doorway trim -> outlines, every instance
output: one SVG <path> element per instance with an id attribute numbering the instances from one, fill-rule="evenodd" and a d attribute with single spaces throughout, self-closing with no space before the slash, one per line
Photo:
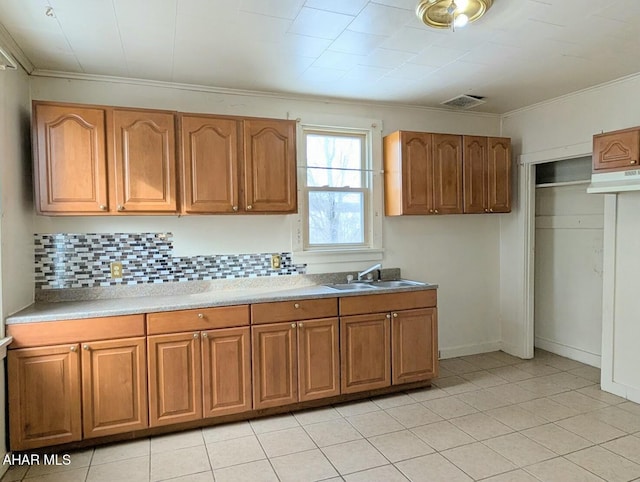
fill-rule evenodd
<path id="1" fill-rule="evenodd" d="M 520 155 L 519 161 L 523 178 L 521 185 L 522 190 L 523 238 L 523 273 L 524 277 L 523 302 L 523 332 L 521 337 L 525 358 L 532 358 L 534 354 L 534 321 L 535 237 L 535 165 L 588 156 L 592 155 L 592 144 L 589 142 L 527 154 Z"/>

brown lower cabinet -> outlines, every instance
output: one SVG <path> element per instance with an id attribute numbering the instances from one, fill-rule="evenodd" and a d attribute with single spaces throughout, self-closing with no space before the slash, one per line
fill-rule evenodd
<path id="1" fill-rule="evenodd" d="M 249 310 L 249 305 L 232 306 L 147 314 L 147 333 L 149 380 L 149 414 L 151 427 L 161 426 L 197 420 L 202 418 L 243 412 L 251 409 L 251 380 Z"/>
<path id="2" fill-rule="evenodd" d="M 437 376 L 438 367 L 437 348 L 437 321 L 436 291 L 385 294 L 374 296 L 359 296 L 340 299 L 340 312 L 348 315 L 340 317 L 341 333 L 342 393 L 352 393 L 382 388 L 392 385 L 428 380 Z M 390 307 L 395 310 L 388 312 L 377 312 L 382 307 Z"/>
<path id="3" fill-rule="evenodd" d="M 22 450 L 76 441 L 87 438 L 133 431 L 147 427 L 146 371 L 144 337 L 9 350 L 8 357 L 11 450 Z"/>
<path id="4" fill-rule="evenodd" d="M 260 410 L 322 399 L 333 401 L 349 398 L 337 396 L 428 380 L 438 375 L 436 290 L 427 290 L 265 303 L 92 319 L 7 325 L 7 332 L 13 339 L 8 355 L 10 450 L 18 451 L 137 431 L 204 419 L 244 413 L 253 417 Z"/>
<path id="5" fill-rule="evenodd" d="M 340 393 L 340 373 L 338 341 L 338 318 L 333 318 L 256 325 L 252 327 L 253 363 L 254 408 L 258 409 L 290 404 L 298 402 L 334 396 Z"/>
<path id="6" fill-rule="evenodd" d="M 149 360 L 150 426 L 161 426 L 251 410 L 250 355 L 249 327 L 238 327 L 225 329 L 149 336 L 147 340 L 148 344 Z"/>

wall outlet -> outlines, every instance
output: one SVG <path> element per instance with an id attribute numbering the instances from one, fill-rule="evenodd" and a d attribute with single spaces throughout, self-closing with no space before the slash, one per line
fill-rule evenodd
<path id="1" fill-rule="evenodd" d="M 280 269 L 281 267 L 281 255 L 277 254 L 273 254 L 271 257 L 271 265 L 272 269 Z"/>
<path id="2" fill-rule="evenodd" d="M 110 267 L 111 274 L 111 278 L 122 278 L 123 276 L 123 267 L 121 262 L 111 262 Z"/>

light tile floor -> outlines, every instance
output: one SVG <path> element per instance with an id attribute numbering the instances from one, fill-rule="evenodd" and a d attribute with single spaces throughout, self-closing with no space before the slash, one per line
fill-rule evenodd
<path id="1" fill-rule="evenodd" d="M 71 453 L 71 466 L 12 467 L 1 481 L 88 482 L 183 481 L 187 482 L 268 481 L 296 482 L 307 481 L 460 481 L 481 480 L 506 482 L 549 481 L 640 481 L 640 406 L 599 390 L 599 370 L 537 349 L 535 359 L 526 361 L 498 352 L 441 361 L 441 375 L 433 387 L 330 407 L 104 446 Z"/>

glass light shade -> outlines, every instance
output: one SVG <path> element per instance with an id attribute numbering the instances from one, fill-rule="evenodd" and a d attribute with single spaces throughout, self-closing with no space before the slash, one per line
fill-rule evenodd
<path id="1" fill-rule="evenodd" d="M 468 16 L 464 14 L 461 14 L 457 15 L 454 21 L 454 26 L 457 28 L 461 28 L 467 25 L 469 20 Z"/>
<path id="2" fill-rule="evenodd" d="M 416 14 L 424 24 L 430 27 L 440 29 L 446 29 L 451 28 L 452 16 L 448 10 L 451 5 L 451 0 L 420 0 L 416 8 Z M 492 6 L 494 0 L 456 0 L 456 10 L 458 17 L 463 14 L 466 15 L 468 24 L 482 17 L 487 10 Z"/>

